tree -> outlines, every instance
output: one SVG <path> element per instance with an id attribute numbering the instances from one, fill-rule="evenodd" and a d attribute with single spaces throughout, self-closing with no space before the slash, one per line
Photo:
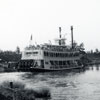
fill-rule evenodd
<path id="1" fill-rule="evenodd" d="M 96 47 L 95 52 L 95 53 L 99 53 L 99 51 Z"/>
<path id="2" fill-rule="evenodd" d="M 20 54 L 20 49 L 17 45 L 16 49 L 16 53 L 19 54 Z"/>
<path id="3" fill-rule="evenodd" d="M 85 50 L 84 49 L 84 43 L 81 43 L 79 46 L 81 51 Z"/>
<path id="4" fill-rule="evenodd" d="M 93 50 L 91 50 L 90 53 L 93 54 Z"/>

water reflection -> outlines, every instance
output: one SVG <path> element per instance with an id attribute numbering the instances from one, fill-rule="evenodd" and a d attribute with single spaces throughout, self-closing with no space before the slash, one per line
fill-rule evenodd
<path id="1" fill-rule="evenodd" d="M 0 74 L 1 81 L 7 80 L 8 79 L 13 80 L 17 79 L 15 80 L 21 81 L 25 83 L 27 88 L 33 88 L 48 87 L 50 89 L 52 97 L 51 100 L 99 100 L 100 96 L 100 69 L 99 71 L 100 65 L 93 65 L 91 66 L 85 67 L 85 69 L 77 69 L 66 71 L 49 72 L 41 73 L 32 73 L 28 72 L 26 73 L 22 72 L 18 73 L 19 72 L 13 73 L 4 73 Z"/>

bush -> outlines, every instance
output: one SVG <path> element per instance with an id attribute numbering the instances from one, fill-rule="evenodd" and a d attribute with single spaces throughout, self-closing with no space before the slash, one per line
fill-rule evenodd
<path id="1" fill-rule="evenodd" d="M 43 88 L 38 88 L 33 90 L 34 96 L 37 98 L 50 98 L 51 97 L 50 90 L 48 88 L 42 87 Z"/>
<path id="2" fill-rule="evenodd" d="M 0 95 L 3 96 L 5 97 L 3 98 L 7 98 L 4 100 L 12 100 L 13 96 L 14 98 L 15 96 L 16 100 L 35 100 L 35 98 L 50 98 L 51 97 L 50 92 L 50 90 L 49 89 L 44 87 L 40 88 L 32 89 L 27 89 L 25 88 L 25 84 L 24 84 L 21 82 L 13 82 L 13 88 L 11 88 L 10 83 L 9 81 L 6 81 L 2 83 L 0 87 Z"/>
<path id="3" fill-rule="evenodd" d="M 19 90 L 21 91 L 17 92 L 17 100 L 35 100 L 34 94 L 32 90 Z"/>
<path id="4" fill-rule="evenodd" d="M 24 89 L 25 88 L 25 84 L 21 83 L 23 82 L 14 81 L 13 84 L 13 89 Z M 2 82 L 0 88 L 2 86 L 3 87 L 10 88 L 10 81 L 4 81 L 3 84 Z"/>

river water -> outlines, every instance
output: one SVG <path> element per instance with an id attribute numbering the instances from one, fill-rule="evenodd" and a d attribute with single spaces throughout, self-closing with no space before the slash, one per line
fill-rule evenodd
<path id="1" fill-rule="evenodd" d="M 76 70 L 76 69 L 68 71 L 49 72 L 41 73 L 37 73 L 23 72 L 1 73 L 0 74 L 0 82 L 2 82 L 6 80 L 13 81 L 20 81 L 24 83 L 25 83 L 27 88 L 49 88 L 51 93 L 51 100 L 100 100 L 100 65 L 92 65 L 94 66 L 90 66 L 84 70 Z"/>

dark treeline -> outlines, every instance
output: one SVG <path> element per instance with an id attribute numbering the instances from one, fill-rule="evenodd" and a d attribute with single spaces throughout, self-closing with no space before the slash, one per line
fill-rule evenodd
<path id="1" fill-rule="evenodd" d="M 93 50 L 87 52 L 87 55 L 89 59 L 94 60 L 99 60 L 100 58 L 100 51 L 97 49 L 96 48 L 94 52 Z"/>
<path id="2" fill-rule="evenodd" d="M 20 48 L 18 46 L 15 51 L 2 51 L 1 49 L 0 54 L 0 61 L 3 62 L 11 62 L 9 61 L 14 62 L 12 61 L 17 62 L 21 59 L 21 57 Z"/>

